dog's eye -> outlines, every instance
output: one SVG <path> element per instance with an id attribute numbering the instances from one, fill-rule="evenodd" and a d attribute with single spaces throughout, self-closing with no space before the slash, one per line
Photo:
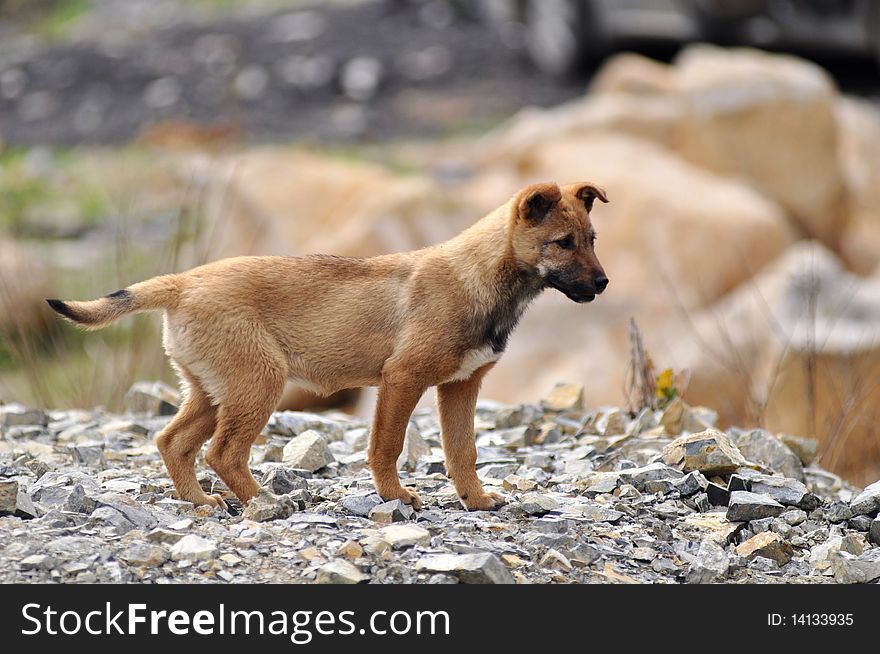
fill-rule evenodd
<path id="1" fill-rule="evenodd" d="M 567 236 L 557 240 L 555 242 L 560 248 L 568 250 L 573 249 L 574 245 L 574 241 L 571 236 Z"/>

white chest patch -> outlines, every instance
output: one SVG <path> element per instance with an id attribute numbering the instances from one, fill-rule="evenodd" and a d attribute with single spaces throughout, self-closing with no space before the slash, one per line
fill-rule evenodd
<path id="1" fill-rule="evenodd" d="M 460 381 L 465 380 L 471 377 L 476 370 L 489 363 L 497 361 L 502 354 L 494 352 L 490 346 L 484 346 L 484 347 L 467 351 L 461 360 L 459 369 L 445 382 Z"/>

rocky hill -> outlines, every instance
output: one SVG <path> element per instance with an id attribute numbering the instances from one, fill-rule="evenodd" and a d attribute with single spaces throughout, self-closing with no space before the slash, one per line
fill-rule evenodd
<path id="1" fill-rule="evenodd" d="M 880 482 L 860 491 L 811 462 L 817 442 L 755 430 L 715 430 L 716 413 L 675 399 L 662 411 L 643 410 L 635 416 L 616 408 L 584 409 L 580 385 L 559 385 L 538 404 L 506 406 L 482 400 L 476 415 L 479 476 L 510 501 L 498 512 L 464 512 L 445 475 L 436 412 L 420 409 L 413 417 L 399 465 L 404 483 L 415 487 L 426 504 L 421 511 L 376 497 L 366 465 L 367 424 L 342 414 L 276 412 L 252 451 L 252 467 L 265 490 L 243 510 L 202 460 L 197 465 L 202 486 L 228 497 L 230 513 L 177 501 L 153 439 L 175 410 L 174 395 L 160 386 L 140 384 L 129 393 L 130 414 L 112 416 L 100 410 L 46 411 L 13 404 L 0 407 L 0 582 L 423 583 L 832 583 L 877 582 L 880 576 Z"/>

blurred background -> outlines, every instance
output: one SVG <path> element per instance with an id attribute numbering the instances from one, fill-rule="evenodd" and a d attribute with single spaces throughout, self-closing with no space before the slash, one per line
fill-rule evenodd
<path id="1" fill-rule="evenodd" d="M 328 253 L 366 255 L 416 248 L 448 239 L 533 181 L 592 181 L 607 188 L 611 203 L 595 209 L 599 256 L 612 282 L 606 295 L 586 308 L 549 291 L 529 310 L 500 363 L 485 382 L 483 396 L 510 403 L 536 401 L 558 381 L 582 382 L 587 406 L 627 405 L 630 317 L 636 320 L 655 372 L 671 369 L 675 389 L 688 403 L 716 410 L 723 425 L 759 426 L 816 440 L 818 461 L 860 485 L 880 477 L 880 3 L 869 0 L 508 0 L 460 1 L 102 0 L 0 0 L 0 400 L 50 407 L 121 407 L 126 390 L 138 379 L 174 381 L 160 346 L 158 319 L 144 315 L 88 336 L 57 322 L 42 303 L 44 297 L 93 298 L 153 275 L 232 255 Z M 370 412 L 368 395 L 334 398 L 352 411 Z M 315 406 L 316 399 L 292 390 L 282 403 L 289 407 Z"/>

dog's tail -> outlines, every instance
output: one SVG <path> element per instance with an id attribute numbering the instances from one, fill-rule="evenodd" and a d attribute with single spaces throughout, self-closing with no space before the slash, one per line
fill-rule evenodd
<path id="1" fill-rule="evenodd" d="M 93 301 L 65 301 L 54 299 L 46 300 L 51 308 L 66 319 L 85 329 L 99 329 L 130 313 L 162 309 L 172 309 L 177 305 L 182 288 L 182 278 L 178 275 L 163 275 L 130 286 Z"/>

